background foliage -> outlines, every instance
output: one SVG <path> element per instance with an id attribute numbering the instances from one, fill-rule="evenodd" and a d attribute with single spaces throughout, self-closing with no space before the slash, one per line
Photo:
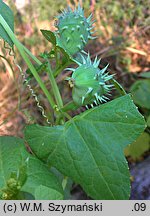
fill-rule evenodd
<path id="1" fill-rule="evenodd" d="M 114 1 L 108 0 L 94 1 L 84 0 L 80 3 L 85 7 L 86 14 L 93 13 L 96 20 L 95 26 L 97 31 L 98 39 L 89 43 L 86 48 L 90 50 L 93 58 L 97 55 L 102 58 L 102 67 L 109 63 L 109 67 L 110 73 L 115 74 L 115 78 L 123 85 L 127 92 L 131 92 L 133 96 L 133 100 L 139 108 L 140 112 L 144 115 L 147 121 L 148 127 L 138 140 L 125 150 L 125 153 L 130 163 L 142 161 L 149 156 L 150 140 L 150 87 L 150 48 L 150 5 L 149 0 L 132 0 Z M 1 92 L 0 99 L 0 119 L 0 133 L 10 135 L 18 135 L 22 138 L 22 133 L 25 123 L 34 123 L 45 124 L 33 100 L 23 84 L 20 75 L 15 67 L 11 67 L 9 63 L 2 59 L 0 75 L 0 88 Z M 57 15 L 60 11 L 69 4 L 71 7 L 79 1 L 62 1 L 42 0 L 35 0 L 25 1 L 28 3 L 22 8 L 18 8 L 14 1 L 4 1 L 9 4 L 15 13 L 15 28 L 19 39 L 31 50 L 33 54 L 37 55 L 45 50 L 49 52 L 50 45 L 42 36 L 39 30 L 42 29 L 47 29 L 54 30 L 53 17 Z M 71 96 L 68 86 L 59 84 L 64 98 L 68 97 L 68 101 Z M 50 111 L 43 95 L 40 93 L 40 99 L 48 114 Z M 2 44 L 0 52 L 8 57 L 10 62 L 12 61 L 8 54 L 4 49 Z M 38 87 L 34 79 L 32 81 L 32 85 L 36 91 L 39 91 Z M 57 78 L 58 83 L 63 80 L 63 74 Z M 74 113 L 70 113 L 73 115 L 80 113 L 83 108 Z M 47 79 L 45 74 L 43 74 L 43 81 Z M 112 98 L 117 97 L 116 92 L 114 92 Z M 24 64 L 20 58 L 20 65 Z"/>

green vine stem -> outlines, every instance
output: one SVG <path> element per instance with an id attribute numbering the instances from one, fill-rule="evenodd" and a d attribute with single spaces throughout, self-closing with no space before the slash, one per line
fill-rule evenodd
<path id="1" fill-rule="evenodd" d="M 64 106 L 61 110 L 62 112 L 66 112 L 72 110 L 77 110 L 80 106 L 75 104 L 74 101 L 71 101 L 66 104 Z"/>
<path id="2" fill-rule="evenodd" d="M 3 27 L 13 42 L 16 46 L 20 53 L 22 57 L 28 66 L 36 80 L 46 96 L 49 102 L 53 109 L 54 106 L 55 108 L 55 103 L 53 99 L 49 93 L 49 92 L 45 86 L 45 85 L 42 81 L 35 68 L 27 56 L 27 55 L 24 49 L 20 43 L 17 39 L 7 23 L 4 18 L 0 15 L 0 23 Z"/>
<path id="3" fill-rule="evenodd" d="M 54 77 L 57 77 L 59 74 L 61 72 L 69 65 L 74 61 L 69 60 L 71 61 L 67 60 L 69 61 L 67 61 L 60 67 L 55 71 L 54 72 Z"/>
<path id="4" fill-rule="evenodd" d="M 63 107 L 63 103 L 59 90 L 55 79 L 52 71 L 51 68 L 49 60 L 47 58 L 48 66 L 49 77 L 51 84 L 54 96 L 59 109 Z"/>

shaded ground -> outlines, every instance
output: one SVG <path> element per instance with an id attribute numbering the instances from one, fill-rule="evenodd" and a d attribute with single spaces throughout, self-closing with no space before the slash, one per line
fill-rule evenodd
<path id="1" fill-rule="evenodd" d="M 150 157 L 148 157 L 148 158 L 141 162 L 137 164 L 132 164 L 130 168 L 130 172 L 133 177 L 132 187 L 131 194 L 131 199 L 134 200 L 150 200 L 150 179 L 149 181 L 150 175 Z"/>

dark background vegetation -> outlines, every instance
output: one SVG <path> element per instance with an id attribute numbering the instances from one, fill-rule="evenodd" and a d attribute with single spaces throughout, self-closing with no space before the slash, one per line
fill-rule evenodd
<path id="1" fill-rule="evenodd" d="M 96 19 L 95 28 L 98 32 L 94 34 L 99 37 L 89 42 L 85 49 L 90 51 L 92 58 L 97 57 L 102 58 L 100 68 L 109 63 L 109 69 L 110 73 L 115 74 L 115 79 L 124 87 L 126 91 L 132 93 L 134 101 L 145 118 L 148 126 L 145 131 L 138 140 L 125 150 L 125 154 L 129 162 L 131 173 L 132 190 L 131 199 L 150 199 L 150 110 L 150 0 L 121 0 L 123 1 L 115 0 L 84 0 L 79 2 L 84 7 L 86 16 L 93 12 L 93 19 Z M 0 54 L 8 58 L 12 66 L 2 58 L 0 62 L 0 135 L 13 135 L 22 137 L 25 124 L 38 123 L 42 125 L 44 120 L 39 112 L 33 99 L 23 83 L 21 76 L 15 65 L 13 65 L 12 59 L 4 48 L 1 40 Z M 69 4 L 72 8 L 79 3 L 76 1 L 67 0 L 63 1 L 59 0 L 55 1 L 51 0 L 27 0 L 21 1 L 13 0 L 6 0 L 5 2 L 11 6 L 15 16 L 15 32 L 20 41 L 31 50 L 32 53 L 37 56 L 42 52 L 51 50 L 51 45 L 42 36 L 39 29 L 55 30 L 54 23 L 54 17 Z M 62 95 L 65 100 L 71 97 L 70 91 L 67 85 L 63 80 L 63 73 L 57 80 L 60 85 Z M 74 185 L 72 189 L 72 199 L 85 199 L 87 198 L 78 185 Z M 47 113 L 50 111 L 46 100 L 40 91 L 35 81 L 31 83 L 35 91 L 39 93 L 39 98 Z M 17 60 L 24 70 L 26 69 L 24 63 L 18 54 Z M 112 98 L 118 97 L 114 91 Z M 46 83 L 46 75 L 43 74 L 43 79 Z M 80 110 L 75 114 L 79 114 Z"/>

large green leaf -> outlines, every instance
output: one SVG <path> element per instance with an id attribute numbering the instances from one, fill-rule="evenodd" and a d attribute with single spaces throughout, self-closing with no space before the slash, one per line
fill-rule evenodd
<path id="1" fill-rule="evenodd" d="M 62 200 L 63 198 L 62 193 L 58 192 L 58 191 L 48 187 L 46 187 L 42 185 L 41 185 L 37 187 L 35 191 L 35 199 L 40 200 L 38 199 L 43 200 Z"/>
<path id="2" fill-rule="evenodd" d="M 132 92 L 134 102 L 141 107 L 145 108 L 150 109 L 150 80 L 148 79 L 144 80 L 139 80 L 134 83 L 131 87 L 131 94 Z"/>
<path id="3" fill-rule="evenodd" d="M 0 14 L 4 19 L 7 23 L 13 32 L 14 32 L 14 18 L 13 13 L 9 7 L 1 0 L 0 1 Z M 12 48 L 13 44 L 13 43 L 11 39 L 7 33 L 4 29 L 0 23 L 0 37 L 4 39 L 4 41 L 6 41 Z"/>
<path id="4" fill-rule="evenodd" d="M 49 171 L 48 167 L 39 160 L 28 153 L 25 148 L 22 140 L 18 138 L 12 137 L 0 137 L 0 191 L 1 199 L 16 199 L 19 194 L 19 191 L 27 192 L 31 194 L 36 198 L 38 193 L 38 199 L 43 199 L 45 196 L 45 199 L 52 199 L 57 198 L 59 193 L 59 198 L 63 199 L 63 191 L 61 185 L 57 179 L 54 174 Z M 39 190 L 37 194 L 37 189 L 42 187 L 47 187 L 50 193 L 45 192 L 43 191 L 40 195 Z"/>
<path id="5" fill-rule="evenodd" d="M 59 199 L 63 199 L 63 191 L 59 182 L 54 175 L 54 174 L 49 171 L 47 166 L 41 162 L 41 161 L 34 157 L 29 157 L 29 159 L 27 159 L 28 163 L 27 170 L 27 180 L 23 186 L 21 190 L 22 191 L 24 191 L 30 193 L 35 196 L 35 199 L 49 199 L 53 200 L 58 197 L 58 193 L 59 195 Z M 41 188 L 43 188 L 41 187 L 48 188 L 49 194 L 45 189 L 40 195 L 39 190 Z M 38 188 L 38 192 L 37 190 Z"/>
<path id="6" fill-rule="evenodd" d="M 123 149 L 129 144 L 133 142 L 143 131 L 145 127 L 145 121 L 133 103 L 129 95 L 126 95 L 103 105 L 89 110 L 77 116 L 62 126 L 50 127 L 45 127 L 36 125 L 28 126 L 25 132 L 25 137 L 34 153 L 42 160 L 52 165 L 65 175 L 71 177 L 76 182 L 82 185 L 83 189 L 87 192 L 88 195 L 95 199 L 128 199 L 130 192 L 129 172 L 126 160 L 123 153 Z"/>

